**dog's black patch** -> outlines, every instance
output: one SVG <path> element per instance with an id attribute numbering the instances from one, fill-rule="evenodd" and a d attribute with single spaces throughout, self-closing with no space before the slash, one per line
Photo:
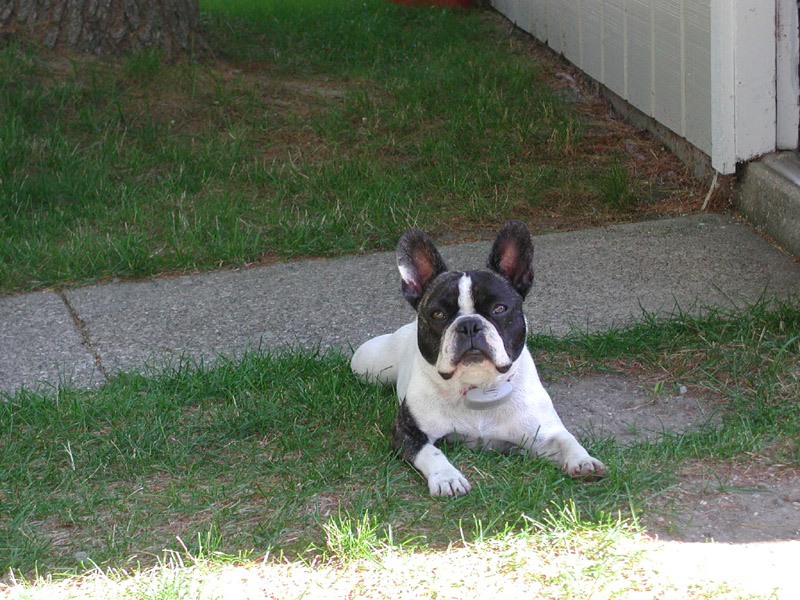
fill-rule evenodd
<path id="1" fill-rule="evenodd" d="M 416 420 L 408 407 L 405 398 L 401 403 L 395 418 L 392 431 L 392 445 L 400 454 L 403 459 L 409 462 L 413 462 L 417 455 L 426 444 L 430 442 L 429 438 L 419 427 Z"/>
<path id="2" fill-rule="evenodd" d="M 483 271 L 470 271 L 469 274 L 473 282 L 472 288 L 474 304 L 477 312 L 491 322 L 502 335 L 506 352 L 514 362 L 521 354 L 525 344 L 527 332 L 523 309 L 523 299 L 506 279 L 495 274 Z M 496 314 L 493 309 L 500 304 L 505 305 L 508 309 L 500 314 Z"/>
<path id="3" fill-rule="evenodd" d="M 431 283 L 426 293 L 417 308 L 418 316 L 418 347 L 424 359 L 431 364 L 436 364 L 440 349 L 443 335 L 456 316 L 459 310 L 458 299 L 459 293 L 457 280 L 464 274 L 460 272 L 447 272 L 438 276 L 435 281 Z M 443 316 L 437 320 L 432 316 L 437 311 Z"/>

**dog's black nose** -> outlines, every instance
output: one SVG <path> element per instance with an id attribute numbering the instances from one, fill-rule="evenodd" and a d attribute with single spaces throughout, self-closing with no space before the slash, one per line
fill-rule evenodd
<path id="1" fill-rule="evenodd" d="M 469 338 L 474 338 L 483 330 L 484 326 L 483 322 L 478 319 L 464 319 L 457 325 L 456 329 L 457 333 Z"/>

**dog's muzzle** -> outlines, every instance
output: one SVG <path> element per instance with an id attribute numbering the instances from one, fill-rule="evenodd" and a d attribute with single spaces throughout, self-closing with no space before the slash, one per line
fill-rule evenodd
<path id="1" fill-rule="evenodd" d="M 501 338 L 491 324 L 481 317 L 468 315 L 459 318 L 452 325 L 446 336 L 439 364 L 439 373 L 445 381 L 451 378 L 459 366 L 466 367 L 490 363 L 498 373 L 505 373 L 510 369 L 512 361 L 506 360 Z"/>
<path id="2" fill-rule="evenodd" d="M 453 345 L 451 359 L 453 365 L 461 364 L 467 366 L 487 361 L 493 362 L 496 353 L 492 348 L 485 334 L 486 324 L 479 318 L 464 318 L 455 324 Z"/>

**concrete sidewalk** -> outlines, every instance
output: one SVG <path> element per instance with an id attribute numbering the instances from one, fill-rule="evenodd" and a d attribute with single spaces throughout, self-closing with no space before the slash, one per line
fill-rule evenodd
<path id="1" fill-rule="evenodd" d="M 300 261 L 235 271 L 230 270 L 175 278 L 89 286 L 60 293 L 45 291 L 0 298 L 0 392 L 71 382 L 79 386 L 96 386 L 117 372 L 158 365 L 184 357 L 211 359 L 218 355 L 234 356 L 249 348 L 300 344 L 349 347 L 412 320 L 414 314 L 401 297 L 393 252 L 328 260 Z M 745 305 L 764 295 L 781 298 L 800 293 L 800 264 L 758 236 L 749 226 L 719 215 L 703 215 L 539 236 L 534 239 L 536 280 L 525 306 L 531 330 L 564 334 L 572 327 L 591 331 L 628 323 L 640 317 L 642 309 L 663 314 L 712 305 Z M 490 242 L 443 247 L 442 253 L 451 268 L 473 268 L 484 265 Z"/>

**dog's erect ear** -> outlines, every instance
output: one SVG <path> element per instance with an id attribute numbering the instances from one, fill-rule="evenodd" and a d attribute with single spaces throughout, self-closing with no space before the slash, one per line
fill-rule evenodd
<path id="1" fill-rule="evenodd" d="M 420 230 L 416 229 L 410 229 L 400 238 L 397 248 L 397 264 L 402 280 L 402 288 L 404 296 L 415 310 L 430 282 L 438 275 L 447 270 L 444 261 L 429 236 Z"/>
<path id="2" fill-rule="evenodd" d="M 524 298 L 531 289 L 533 281 L 533 245 L 530 233 L 526 225 L 519 220 L 513 220 L 506 223 L 500 230 L 494 242 L 487 264 L 488 268 L 507 279 L 518 293 Z"/>

